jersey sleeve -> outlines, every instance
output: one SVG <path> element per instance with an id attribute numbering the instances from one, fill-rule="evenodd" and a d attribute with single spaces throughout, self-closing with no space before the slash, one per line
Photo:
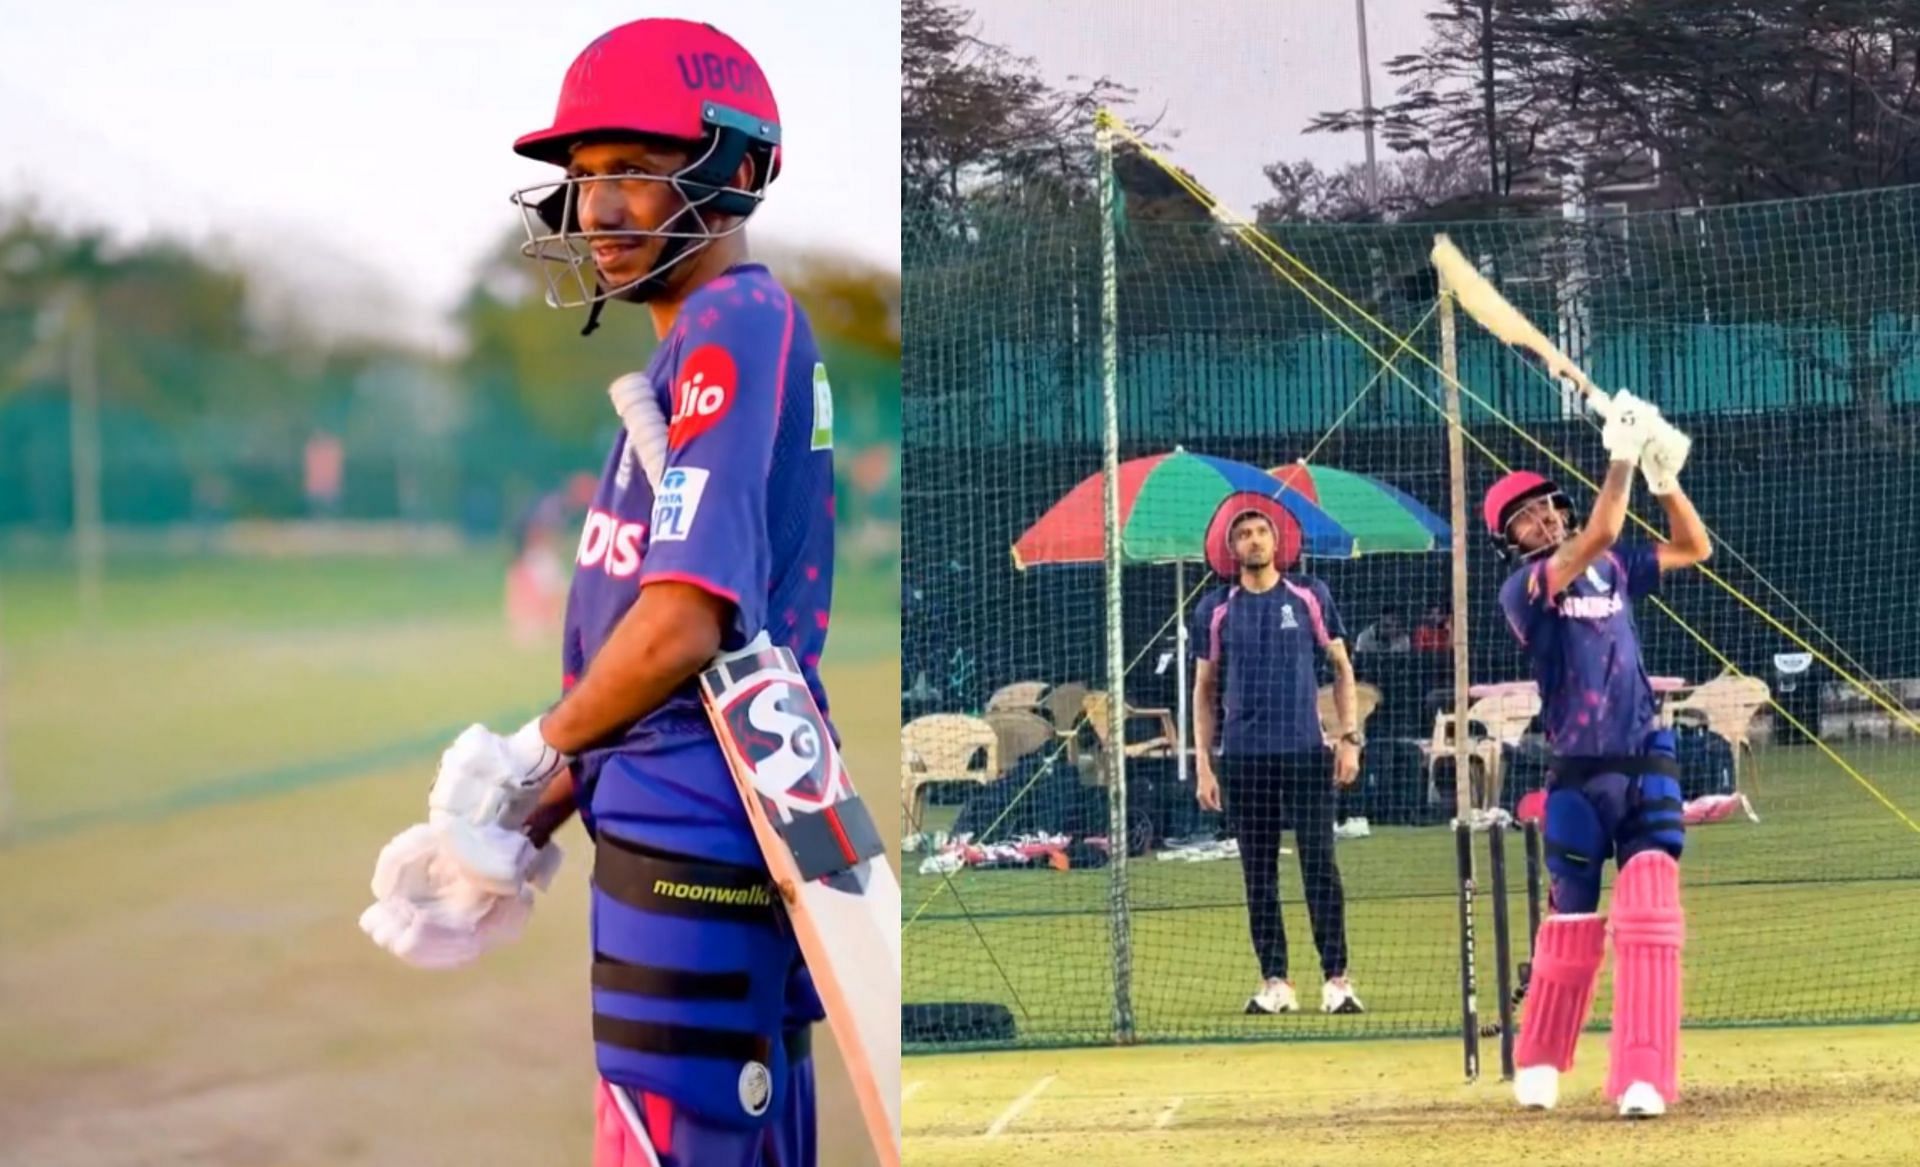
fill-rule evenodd
<path id="1" fill-rule="evenodd" d="M 1225 616 L 1225 591 L 1215 589 L 1202 597 L 1191 617 L 1190 641 L 1195 657 L 1217 666 L 1224 661 L 1224 648 L 1220 625 Z"/>
<path id="2" fill-rule="evenodd" d="M 793 322 L 791 300 L 779 304 L 755 303 L 727 309 L 690 302 L 682 309 L 693 316 L 671 378 L 668 456 L 656 491 L 642 583 L 677 582 L 690 583 L 734 605 L 733 624 L 723 632 L 723 649 L 736 649 L 765 628 L 772 550 L 768 525 L 768 484 Z"/>
<path id="3" fill-rule="evenodd" d="M 1660 585 L 1660 573 L 1656 546 L 1650 543 L 1617 544 L 1611 553 L 1616 557 L 1629 599 L 1658 593 Z"/>
<path id="4" fill-rule="evenodd" d="M 1537 622 L 1553 607 L 1553 600 L 1547 593 L 1547 560 L 1542 558 L 1513 573 L 1503 584 L 1500 595 L 1501 609 L 1512 632 L 1523 647 L 1530 645 Z"/>
<path id="5" fill-rule="evenodd" d="M 1315 578 L 1310 581 L 1310 588 L 1318 602 L 1320 614 L 1328 643 L 1347 640 L 1347 633 L 1335 602 L 1330 590 L 1323 580 Z"/>

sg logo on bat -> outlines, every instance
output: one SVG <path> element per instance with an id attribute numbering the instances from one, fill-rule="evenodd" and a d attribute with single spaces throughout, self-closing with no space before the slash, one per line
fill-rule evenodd
<path id="1" fill-rule="evenodd" d="M 838 757 L 825 721 L 803 679 L 796 672 L 791 677 L 764 673 L 721 698 L 724 721 L 744 761 L 752 770 L 754 790 L 787 822 L 797 816 L 817 813 L 845 797 Z"/>

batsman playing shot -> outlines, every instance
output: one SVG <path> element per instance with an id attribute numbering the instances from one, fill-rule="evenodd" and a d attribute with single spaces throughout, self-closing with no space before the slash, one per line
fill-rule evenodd
<path id="1" fill-rule="evenodd" d="M 473 725 L 445 752 L 429 798 L 429 821 L 401 834 L 380 856 L 364 930 L 403 961 L 432 968 L 462 964 L 513 937 L 561 862 L 551 834 L 577 811 L 593 843 L 590 986 L 597 1087 L 595 1138 L 597 1167 L 809 1167 L 817 1161 L 812 1034 L 830 978 L 802 951 L 815 893 L 894 888 L 872 913 L 897 931 L 897 891 L 869 819 L 845 782 L 817 668 L 827 637 L 834 563 L 831 394 L 806 315 L 765 267 L 749 261 L 744 226 L 780 169 L 780 121 L 767 79 L 745 49 L 709 25 L 665 19 L 627 23 L 592 42 L 567 71 L 553 124 L 513 143 L 518 154 L 565 169 L 564 179 L 515 193 L 528 229 L 527 255 L 548 262 L 550 303 L 585 310 L 585 335 L 611 299 L 644 306 L 660 341 L 645 372 L 617 379 L 609 393 L 624 425 L 601 472 L 577 551 L 563 631 L 561 701 L 505 737 Z M 774 782 L 802 813 L 782 817 L 801 875 L 787 881 L 737 780 Z M 865 1106 L 898 1076 L 896 1043 L 891 1067 L 848 1053 Z M 897 1043 L 897 979 L 877 960 L 871 974 L 891 983 Z M 738 681 L 752 692 L 733 706 L 716 696 Z M 820 860 L 825 835 L 844 858 L 840 865 Z"/>
<path id="2" fill-rule="evenodd" d="M 1300 1007 L 1289 974 L 1289 955 L 1280 902 L 1278 865 L 1285 826 L 1294 830 L 1307 909 L 1324 976 L 1321 1009 L 1325 1013 L 1356 1014 L 1365 1011 L 1348 978 L 1344 894 L 1335 855 L 1335 788 L 1350 786 L 1358 776 L 1361 739 L 1355 724 L 1355 679 L 1337 609 L 1323 581 L 1289 573 L 1300 552 L 1300 529 L 1279 503 L 1264 495 L 1241 492 L 1223 501 L 1207 531 L 1207 556 L 1215 571 L 1237 582 L 1203 597 L 1194 615 L 1199 656 L 1195 677 L 1197 799 L 1204 809 L 1227 810 L 1239 850 L 1251 937 L 1263 981 L 1244 1007 L 1247 1014 L 1292 1013 Z M 1338 730 L 1332 750 L 1327 747 L 1319 714 L 1315 653 L 1323 653 L 1333 668 Z M 1216 726 L 1216 698 L 1225 724 Z M 1220 746 L 1216 775 L 1214 745 Z"/>
<path id="3" fill-rule="evenodd" d="M 1643 664 L 1632 603 L 1657 591 L 1661 574 L 1704 562 L 1711 552 L 1707 532 L 1677 481 L 1690 444 L 1653 406 L 1624 392 L 1614 395 L 1601 437 L 1611 463 L 1587 522 L 1576 527 L 1569 499 L 1555 484 L 1537 474 L 1515 471 L 1496 481 L 1484 499 L 1484 519 L 1500 551 L 1520 563 L 1500 588 L 1501 609 L 1528 656 L 1542 699 L 1541 719 L 1554 756 L 1545 811 L 1545 860 L 1551 875 L 1550 914 L 1539 929 L 1516 1050 L 1515 1098 L 1525 1107 L 1551 1109 L 1558 1100 L 1559 1076 L 1571 1068 L 1578 1036 L 1588 1017 L 1609 933 L 1614 951 L 1615 979 L 1607 1095 L 1627 1118 L 1659 1116 L 1678 1098 L 1681 951 L 1685 933 L 1677 865 L 1685 842 L 1681 790 L 1673 733 L 1658 726 L 1656 701 Z M 1666 514 L 1670 534 L 1664 544 L 1619 543 L 1637 465 Z M 1599 913 L 1603 867 L 1610 858 L 1617 864 L 1610 918 Z"/>

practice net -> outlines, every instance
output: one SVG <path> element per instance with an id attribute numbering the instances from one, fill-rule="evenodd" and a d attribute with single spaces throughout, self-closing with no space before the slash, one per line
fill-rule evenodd
<path id="1" fill-rule="evenodd" d="M 1451 614 L 1452 543 L 1420 517 L 1452 522 L 1441 327 L 1430 247 L 1444 229 L 1504 293 L 1605 388 L 1631 387 L 1694 437 L 1684 482 L 1717 541 L 1711 572 L 1668 576 L 1661 601 L 1636 607 L 1645 656 L 1679 736 L 1686 797 L 1727 816 L 1691 829 L 1683 869 L 1689 924 L 1686 1022 L 1695 1025 L 1856 1022 L 1920 1018 L 1920 605 L 1913 600 L 1920 487 L 1920 188 L 1772 204 L 1480 223 L 1265 227 L 1266 237 L 1416 349 L 1411 353 L 1285 261 L 1190 207 L 1197 222 L 1118 221 L 1114 236 L 1125 690 L 1125 839 L 1112 829 L 1104 550 L 1101 211 L 992 208 L 910 229 L 905 243 L 903 808 L 907 818 L 902 932 L 908 1048 L 1439 1034 L 1461 1027 L 1454 835 L 1453 660 L 1437 624 Z M 1244 1015 L 1259 978 L 1236 847 L 1245 829 L 1196 806 L 1187 687 L 1210 630 L 1192 622 L 1222 582 L 1198 558 L 1202 530 L 1239 462 L 1266 471 L 1306 460 L 1292 480 L 1352 542 L 1307 530 L 1303 571 L 1323 582 L 1344 624 L 1368 712 L 1361 780 L 1335 807 L 1350 971 L 1367 1013 L 1325 1017 L 1295 835 L 1286 834 L 1278 882 L 1299 1017 Z M 1483 491 L 1509 465 L 1555 476 L 1583 511 L 1606 464 L 1595 428 L 1560 387 L 1459 314 L 1453 355 L 1464 390 L 1467 622 L 1474 802 L 1515 812 L 1545 781 L 1545 750 L 1528 708 L 1482 688 L 1527 680 L 1527 666 L 1497 607 L 1503 567 L 1478 516 Z M 1528 951 L 1519 832 L 1507 840 L 1514 957 Z M 1484 868 L 1478 891 L 1482 1014 L 1495 984 Z M 1657 505 L 1637 484 L 1633 511 L 1663 529 Z M 1276 269 L 1294 271 L 1334 312 L 1318 309 Z M 1592 1015 L 1605 1024 L 1609 974 Z"/>

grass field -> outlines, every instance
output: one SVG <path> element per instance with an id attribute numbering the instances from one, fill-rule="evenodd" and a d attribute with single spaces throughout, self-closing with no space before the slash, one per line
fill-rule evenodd
<path id="1" fill-rule="evenodd" d="M 1457 886 L 1452 835 L 1442 827 L 1376 827 L 1372 838 L 1339 843 L 1354 974 L 1370 1012 L 1365 1017 L 1245 1017 L 1241 1007 L 1256 981 L 1237 863 L 1136 860 L 1129 866 L 1134 1022 L 1145 1045 L 1115 1048 L 1107 870 L 967 870 L 948 880 L 910 870 L 905 883 L 905 1001 L 993 1002 L 1013 1011 L 1021 1051 L 909 1057 L 903 1073 L 908 1160 L 916 1164 L 1161 1164 L 1173 1162 L 1310 1165 L 1487 1163 L 1661 1165 L 1705 1158 L 1736 1164 L 1920 1163 L 1920 835 L 1881 799 L 1913 818 L 1920 807 L 1920 749 L 1883 742 L 1841 747 L 1872 791 L 1810 747 L 1764 751 L 1751 778 L 1762 822 L 1738 819 L 1693 830 L 1684 867 L 1689 925 L 1682 1105 L 1662 1123 L 1623 1128 L 1602 1099 L 1606 1036 L 1590 1034 L 1555 1115 L 1519 1113 L 1499 1079 L 1498 1038 L 1481 1042 L 1482 1082 L 1464 1086 L 1459 1033 Z M 1316 1002 L 1317 968 L 1292 858 L 1283 858 L 1282 887 L 1296 980 Z M 1497 1000 L 1485 839 L 1480 839 L 1478 946 L 1481 1020 L 1492 1020 Z M 1508 863 L 1516 958 L 1525 957 L 1524 869 L 1519 837 L 1509 839 Z M 1603 972 L 1594 1029 L 1605 1029 L 1612 976 Z M 945 828 L 952 811 L 934 811 L 927 829 Z"/>
<path id="2" fill-rule="evenodd" d="M 1920 835 L 1811 747 L 1763 751 L 1755 787 L 1761 823 L 1738 818 L 1692 831 L 1684 866 L 1689 918 L 1689 1020 L 1711 1024 L 1920 1020 Z M 1239 869 L 1235 862 L 1173 863 L 1138 858 L 1129 866 L 1135 1024 L 1141 1038 L 1185 1040 L 1363 1036 L 1384 1039 L 1459 1031 L 1457 891 L 1453 837 L 1444 827 L 1376 827 L 1373 837 L 1339 843 L 1353 975 L 1370 1010 L 1366 1017 L 1246 1017 L 1240 1008 L 1259 976 L 1248 940 Z M 994 1002 L 1013 1009 L 1021 1042 L 1044 1044 L 1110 1041 L 1112 968 L 1106 870 L 968 870 L 948 881 L 916 872 L 917 858 L 905 879 L 904 1000 Z M 1883 742 L 1846 750 L 1879 792 L 1913 816 L 1920 808 L 1920 751 Z M 1282 892 L 1296 980 L 1316 996 L 1317 964 L 1292 858 L 1284 858 Z M 1517 958 L 1525 953 L 1524 867 L 1517 833 L 1508 839 L 1509 898 Z M 1496 1002 L 1491 903 L 1484 895 L 1477 910 L 1482 1013 Z M 1484 838 L 1476 844 L 1483 891 L 1487 880 Z M 1606 1017 L 1608 981 L 1604 977 L 1595 1015 Z"/>
<path id="3" fill-rule="evenodd" d="M 436 752 L 469 720 L 512 726 L 557 691 L 557 653 L 511 648 L 500 612 L 502 563 L 488 555 L 447 559 L 115 565 L 97 630 L 77 626 L 68 579 L 52 571 L 0 573 L 11 835 L 0 857 L 0 1163 L 37 1167 L 569 1164 L 589 1161 L 593 1072 L 585 987 L 587 846 L 576 825 L 561 837 L 570 859 L 522 941 L 467 970 L 433 975 L 408 969 L 369 944 L 357 928 L 374 856 L 390 835 L 420 817 Z M 850 764 L 865 787 L 890 782 L 894 768 L 898 619 L 881 583 L 843 588 L 826 668 Z M 823 1163 L 867 1163 L 855 1111 L 828 1041 L 821 1041 Z"/>

